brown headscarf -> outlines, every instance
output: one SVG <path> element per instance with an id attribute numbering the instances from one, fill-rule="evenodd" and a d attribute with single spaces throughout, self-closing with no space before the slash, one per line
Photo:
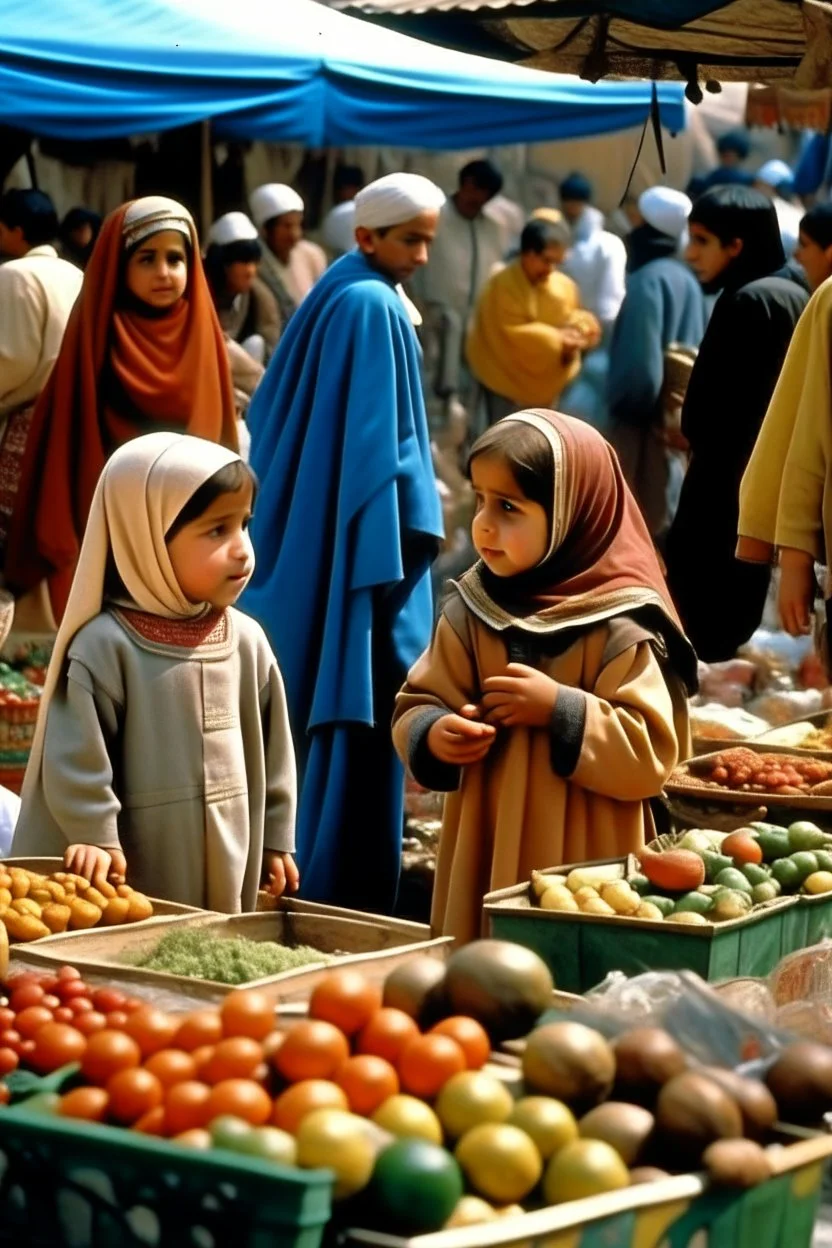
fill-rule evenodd
<path id="1" fill-rule="evenodd" d="M 470 609 L 497 630 L 512 628 L 541 635 L 589 627 L 618 615 L 629 615 L 648 622 L 664 637 L 671 660 L 690 689 L 696 686 L 696 657 L 682 630 L 641 512 L 623 477 L 615 452 L 600 434 L 585 422 L 552 411 L 526 410 L 507 417 L 500 423 L 519 422 L 535 428 L 547 441 L 552 453 L 553 471 L 549 550 L 537 567 L 513 577 L 495 577 L 481 561 L 459 581 L 458 590 Z"/>
<path id="2" fill-rule="evenodd" d="M 86 270 L 80 295 L 70 316 L 58 358 L 33 413 L 8 540 L 5 568 L 6 583 L 18 594 L 47 579 L 55 617 L 59 620 L 65 607 L 95 487 L 109 454 L 125 441 L 160 428 L 201 437 L 237 450 L 235 403 L 225 345 L 202 266 L 195 227 L 187 211 L 174 201 L 154 197 L 121 206 L 105 220 Z M 184 228 L 190 233 L 188 286 L 184 296 L 167 315 L 145 314 L 124 297 L 123 276 L 126 248 L 161 229 Z"/>

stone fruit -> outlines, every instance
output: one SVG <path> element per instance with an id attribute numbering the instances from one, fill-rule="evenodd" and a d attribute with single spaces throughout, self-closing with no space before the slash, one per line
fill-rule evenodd
<path id="1" fill-rule="evenodd" d="M 591 1109 L 609 1094 L 615 1074 L 615 1059 L 611 1047 L 599 1033 L 590 1028 L 575 1022 L 549 1023 L 533 1031 L 529 1037 L 522 1058 L 523 1075 L 529 1091 L 554 1097 L 580 1112 Z"/>
<path id="2" fill-rule="evenodd" d="M 473 1017 L 484 1026 L 494 1041 L 517 1038 L 528 1033 L 544 1010 L 550 1006 L 554 986 L 550 970 L 537 954 L 519 945 L 499 940 L 477 940 L 464 946 L 451 954 L 446 966 L 443 990 L 449 1013 Z"/>
<path id="3" fill-rule="evenodd" d="M 699 1163 L 704 1149 L 718 1139 L 733 1139 L 742 1137 L 743 1123 L 741 1112 L 735 1100 L 716 1083 L 698 1072 L 688 1071 L 673 1078 L 660 1090 L 656 1106 L 656 1120 L 662 1157 L 670 1155 L 679 1166 L 695 1168 Z"/>
<path id="4" fill-rule="evenodd" d="M 608 1101 L 598 1106 L 583 1117 L 578 1124 L 580 1138 L 602 1140 L 614 1148 L 629 1169 L 642 1159 L 655 1125 L 653 1116 L 648 1110 L 636 1105 L 620 1102 Z"/>
<path id="5" fill-rule="evenodd" d="M 652 1109 L 659 1091 L 667 1081 L 687 1069 L 687 1060 L 679 1045 L 667 1032 L 659 1028 L 636 1028 L 621 1033 L 613 1044 L 616 1067 L 614 1094 L 617 1100 L 629 1102 Z"/>
<path id="6" fill-rule="evenodd" d="M 771 1130 L 778 1118 L 778 1108 L 773 1096 L 763 1082 L 742 1076 L 733 1071 L 719 1067 L 705 1067 L 700 1072 L 715 1082 L 736 1101 L 742 1114 L 744 1135 L 751 1139 L 760 1140 Z"/>
<path id="7" fill-rule="evenodd" d="M 408 961 L 397 967 L 386 977 L 383 990 L 383 1006 L 402 1010 L 424 1027 L 438 1020 L 442 1012 L 442 986 L 445 974 L 445 966 L 438 960 L 426 955 Z"/>
<path id="8" fill-rule="evenodd" d="M 832 1109 L 832 1048 L 807 1041 L 800 1041 L 785 1047 L 766 1075 L 766 1083 L 777 1104 L 782 1121 L 801 1123 L 817 1123 L 824 1113 Z"/>
<path id="9" fill-rule="evenodd" d="M 772 1165 L 767 1153 L 758 1143 L 745 1139 L 718 1140 L 705 1150 L 702 1160 L 709 1176 L 715 1184 L 745 1189 L 760 1185 L 772 1176 Z"/>

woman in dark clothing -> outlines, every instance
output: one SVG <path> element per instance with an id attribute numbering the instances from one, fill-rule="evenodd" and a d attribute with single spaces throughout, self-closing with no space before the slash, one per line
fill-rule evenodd
<path id="1" fill-rule="evenodd" d="M 769 566 L 740 563 L 735 557 L 740 481 L 753 448 L 797 322 L 808 300 L 808 289 L 798 282 L 795 267 L 786 268 L 776 213 L 770 199 L 744 186 L 720 186 L 705 193 L 695 204 L 689 218 L 690 242 L 685 256 L 708 294 L 720 292 L 691 375 L 682 416 L 682 430 L 690 445 L 690 461 L 677 513 L 668 535 L 666 553 L 669 586 L 687 632 L 701 658 L 711 662 L 727 659 L 748 639 L 761 620 L 769 581 Z"/>

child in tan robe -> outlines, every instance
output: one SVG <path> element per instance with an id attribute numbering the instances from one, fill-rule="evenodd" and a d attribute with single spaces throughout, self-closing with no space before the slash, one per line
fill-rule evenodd
<path id="1" fill-rule="evenodd" d="M 269 880 L 274 893 L 296 889 L 299 877 L 293 860 L 296 787 L 294 758 L 281 674 L 261 626 L 233 607 L 253 572 L 254 558 L 247 530 L 255 489 L 254 475 L 235 453 L 204 439 L 161 432 L 131 440 L 108 460 L 96 489 L 74 580 L 49 669 L 12 849 L 14 856 L 62 855 L 67 868 L 95 881 L 125 879 L 149 895 L 229 913 L 254 909 L 261 879 Z"/>
<path id="2" fill-rule="evenodd" d="M 523 411 L 495 424 L 473 447 L 468 466 L 477 501 L 471 536 L 481 560 L 453 587 L 428 651 L 416 662 L 396 702 L 394 744 L 419 783 L 447 793 L 433 899 L 432 926 L 462 942 L 480 936 L 483 894 L 527 879 L 534 868 L 623 855 L 640 847 L 654 830 L 649 803 L 689 748 L 686 692 L 696 687 L 696 662 L 670 602 L 648 532 L 611 448 L 592 427 L 555 412 Z"/>

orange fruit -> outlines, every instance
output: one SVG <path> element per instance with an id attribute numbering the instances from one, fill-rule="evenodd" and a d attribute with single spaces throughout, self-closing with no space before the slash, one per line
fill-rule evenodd
<path id="1" fill-rule="evenodd" d="M 134 1123 L 144 1115 L 161 1105 L 165 1090 L 159 1079 L 149 1071 L 141 1068 L 133 1068 L 119 1071 L 108 1082 L 106 1089 L 110 1099 L 109 1113 L 118 1122 L 127 1125 Z"/>
<path id="2" fill-rule="evenodd" d="M 271 1098 L 259 1084 L 250 1079 L 232 1078 L 218 1083 L 211 1091 L 207 1104 L 206 1123 L 212 1122 L 215 1118 L 225 1115 L 230 1115 L 240 1118 L 254 1126 L 264 1125 L 272 1115 L 273 1106 Z"/>
<path id="3" fill-rule="evenodd" d="M 360 1055 L 349 1058 L 336 1072 L 335 1081 L 345 1092 L 352 1112 L 369 1117 L 386 1099 L 399 1093 L 399 1079 L 395 1068 L 383 1058 L 372 1055 Z"/>
<path id="4" fill-rule="evenodd" d="M 139 1046 L 143 1057 L 147 1057 L 160 1050 L 170 1046 L 176 1033 L 179 1029 L 179 1023 L 177 1018 L 151 1005 L 145 1005 L 125 1017 L 123 1031 L 134 1039 Z"/>
<path id="5" fill-rule="evenodd" d="M 471 1070 L 479 1070 L 489 1058 L 491 1047 L 487 1032 L 475 1019 L 461 1015 L 447 1018 L 431 1028 L 429 1034 L 447 1035 L 459 1044 L 465 1056 L 467 1068 Z"/>
<path id="6" fill-rule="evenodd" d="M 95 1087 L 81 1087 L 72 1090 L 61 1097 L 57 1111 L 59 1115 L 74 1118 L 100 1122 L 105 1120 L 109 1104 L 109 1095 L 104 1089 Z"/>
<path id="7" fill-rule="evenodd" d="M 207 1130 L 200 1128 L 194 1128 L 180 1134 L 174 1138 L 173 1142 L 185 1147 L 202 1151 L 211 1149 L 213 1143 L 211 1135 Z"/>
<path id="8" fill-rule="evenodd" d="M 263 1040 L 276 1027 L 275 1002 L 267 993 L 254 989 L 239 989 L 231 992 L 225 997 L 220 1012 L 224 1037 L 246 1037 L 256 1040 Z"/>
<path id="9" fill-rule="evenodd" d="M 155 1136 L 163 1137 L 165 1133 L 166 1118 L 164 1105 L 160 1105 L 144 1114 L 139 1120 L 134 1123 L 132 1129 L 138 1132 Z"/>
<path id="10" fill-rule="evenodd" d="M 311 1079 L 329 1079 L 349 1056 L 349 1046 L 345 1034 L 331 1023 L 323 1020 L 311 1019 L 295 1024 L 289 1031 L 284 1041 L 274 1054 L 272 1059 L 275 1070 L 290 1082 Z"/>
<path id="11" fill-rule="evenodd" d="M 165 1134 L 174 1136 L 191 1129 L 205 1126 L 208 1121 L 208 1102 L 212 1091 L 207 1085 L 197 1081 L 185 1081 L 174 1086 L 167 1091 L 164 1104 L 164 1118 Z"/>
<path id="12" fill-rule="evenodd" d="M 460 1045 L 448 1036 L 427 1034 L 416 1037 L 404 1047 L 399 1060 L 398 1068 L 402 1089 L 406 1092 L 426 1100 L 431 1100 L 437 1095 L 448 1079 L 466 1069 L 466 1060 L 464 1052 Z"/>
<path id="13" fill-rule="evenodd" d="M 370 983 L 360 972 L 351 968 L 342 968 L 329 972 L 315 987 L 309 1001 L 309 1017 L 326 1021 L 336 1026 L 346 1035 L 350 1036 L 362 1029 L 382 1004 L 382 990 L 379 985 Z"/>
<path id="14" fill-rule="evenodd" d="M 82 1033 L 69 1024 L 57 1022 L 48 1022 L 35 1033 L 34 1048 L 28 1059 L 33 1068 L 42 1073 L 50 1073 L 67 1064 L 80 1060 L 86 1050 L 86 1039 Z"/>
<path id="15" fill-rule="evenodd" d="M 395 1065 L 406 1043 L 420 1034 L 418 1026 L 413 1018 L 400 1009 L 389 1007 L 383 1007 L 374 1014 L 360 1031 L 356 1039 L 356 1051 L 360 1054 L 371 1054 L 382 1058 Z"/>
<path id="16" fill-rule="evenodd" d="M 122 1032 L 104 1028 L 88 1038 L 85 1052 L 81 1061 L 81 1074 L 93 1084 L 105 1085 L 113 1075 L 122 1070 L 138 1066 L 141 1059 L 141 1051 L 137 1042 Z"/>
<path id="17" fill-rule="evenodd" d="M 272 1121 L 273 1125 L 289 1133 L 294 1135 L 306 1115 L 318 1109 L 329 1108 L 347 1110 L 349 1106 L 347 1095 L 337 1083 L 325 1080 L 312 1079 L 293 1084 L 275 1099 Z"/>
<path id="18" fill-rule="evenodd" d="M 196 1069 L 196 1078 L 202 1081 L 204 1072 L 213 1056 L 215 1045 L 203 1045 L 192 1051 L 191 1053 Z"/>
<path id="19" fill-rule="evenodd" d="M 255 1040 L 241 1035 L 220 1041 L 215 1047 L 211 1056 L 202 1068 L 200 1074 L 206 1083 L 213 1084 L 232 1078 L 252 1078 L 263 1059 L 262 1046 Z"/>
<path id="20" fill-rule="evenodd" d="M 177 1083 L 195 1079 L 197 1071 L 195 1062 L 191 1053 L 172 1048 L 160 1050 L 145 1061 L 144 1068 L 155 1076 L 165 1088 L 172 1086 Z"/>
<path id="21" fill-rule="evenodd" d="M 190 1052 L 201 1047 L 217 1044 L 223 1037 L 223 1025 L 219 1012 L 214 1009 L 204 1009 L 187 1014 L 181 1022 L 172 1042 L 173 1047 Z"/>

